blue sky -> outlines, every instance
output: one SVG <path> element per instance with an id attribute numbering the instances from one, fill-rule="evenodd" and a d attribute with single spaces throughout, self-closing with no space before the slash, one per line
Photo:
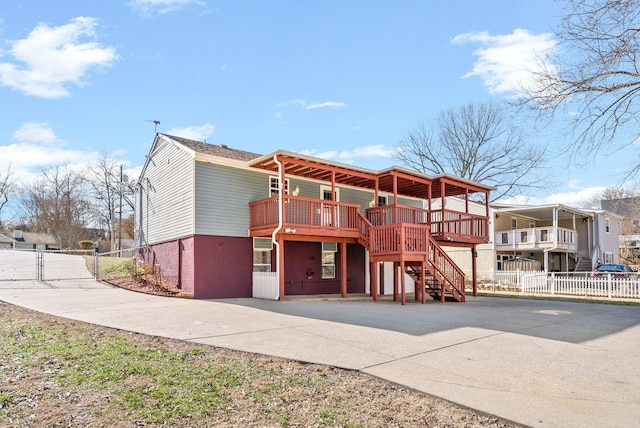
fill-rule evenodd
<path id="1" fill-rule="evenodd" d="M 154 136 L 156 119 L 158 131 L 264 154 L 280 149 L 300 152 L 378 170 L 399 163 L 391 157 L 391 150 L 411 127 L 447 108 L 512 96 L 515 86 L 527 83 L 522 64 L 529 64 L 533 54 L 555 47 L 551 29 L 559 13 L 551 0 L 423 1 L 362 1 L 92 0 L 51 2 L 47 0 L 16 0 L 0 5 L 0 172 L 10 163 L 23 181 L 53 164 L 81 165 L 105 152 L 120 158 L 132 177 L 140 170 Z M 556 153 L 549 174 L 554 183 L 548 190 L 529 195 L 536 202 L 573 203 L 603 186 L 616 184 L 626 166 L 622 153 L 571 168 L 562 153 Z M 560 144 L 557 134 L 531 136 L 528 144 Z"/>

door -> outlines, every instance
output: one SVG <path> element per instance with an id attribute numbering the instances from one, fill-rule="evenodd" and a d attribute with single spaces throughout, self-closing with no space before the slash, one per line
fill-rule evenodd
<path id="1" fill-rule="evenodd" d="M 323 204 L 322 210 L 321 225 L 324 226 L 331 226 L 339 224 L 339 215 L 338 206 L 333 204 Z M 327 201 L 333 201 L 334 199 L 332 194 L 332 190 L 330 186 L 320 186 L 320 199 Z M 335 190 L 335 202 L 339 201 L 339 190 L 337 187 Z"/>

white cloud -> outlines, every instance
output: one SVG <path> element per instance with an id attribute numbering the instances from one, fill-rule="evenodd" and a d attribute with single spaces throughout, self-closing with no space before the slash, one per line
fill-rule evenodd
<path id="1" fill-rule="evenodd" d="M 327 102 L 317 103 L 313 103 L 305 105 L 304 107 L 307 111 L 308 110 L 331 107 L 329 108 L 342 108 L 346 105 L 345 104 L 344 102 L 326 101 Z"/>
<path id="2" fill-rule="evenodd" d="M 546 67 L 550 72 L 556 69 L 553 64 L 545 62 L 548 57 L 558 46 L 551 33 L 533 34 L 523 29 L 515 29 L 512 34 L 500 35 L 494 35 L 484 32 L 461 34 L 453 38 L 451 42 L 455 44 L 479 43 L 482 47 L 474 51 L 474 55 L 479 57 L 472 70 L 464 75 L 463 78 L 477 76 L 481 78 L 491 94 L 502 94 L 511 93 L 516 94 L 524 89 L 532 89 L 535 83 L 533 72 L 540 67 Z"/>
<path id="3" fill-rule="evenodd" d="M 135 11 L 141 15 L 146 16 L 162 15 L 183 9 L 184 8 L 191 5 L 197 5 L 204 6 L 207 4 L 200 0 L 132 0 L 128 5 Z"/>
<path id="4" fill-rule="evenodd" d="M 382 145 L 369 145 L 367 146 L 359 147 L 352 150 L 342 151 L 336 156 L 340 159 L 350 160 L 358 158 L 385 157 L 391 157 L 392 153 L 392 149 L 387 149 Z"/>
<path id="5" fill-rule="evenodd" d="M 329 150 L 331 151 L 320 152 L 316 149 L 305 149 L 307 150 L 302 150 L 300 153 L 304 155 L 311 156 L 323 159 L 330 160 L 334 159 L 337 155 L 338 153 L 337 151 Z"/>
<path id="6" fill-rule="evenodd" d="M 10 41 L 11 48 L 7 51 L 17 62 L 0 62 L 0 84 L 19 90 L 29 95 L 52 99 L 69 96 L 66 84 L 70 83 L 82 85 L 82 78 L 91 68 L 100 66 L 107 67 L 119 58 L 114 47 L 103 47 L 94 42 L 80 42 L 81 37 L 94 37 L 98 19 L 87 17 L 76 17 L 68 24 L 56 27 L 51 27 L 41 22 L 25 39 Z"/>
<path id="7" fill-rule="evenodd" d="M 568 188 L 575 188 L 576 191 L 554 193 L 543 197 L 528 196 L 522 195 L 502 200 L 500 202 L 508 204 L 536 205 L 557 204 L 561 204 L 576 208 L 580 208 L 583 204 L 606 189 L 606 186 L 597 186 L 584 188 L 572 187 L 577 185 L 575 180 L 571 180 L 568 184 Z"/>
<path id="8" fill-rule="evenodd" d="M 47 123 L 35 123 L 32 122 L 24 124 L 12 134 L 14 140 L 22 142 L 30 142 L 50 144 L 53 143 L 58 143 L 62 142 L 55 134 L 53 130 L 49 127 Z"/>
<path id="9" fill-rule="evenodd" d="M 56 165 L 68 165 L 74 168 L 81 168 L 93 159 L 99 156 L 99 152 L 69 149 L 66 141 L 57 137 L 54 131 L 45 123 L 26 123 L 12 134 L 14 142 L 7 145 L 0 145 L 0 171 L 6 171 L 10 164 L 20 182 L 30 182 L 43 170 Z"/>
<path id="10" fill-rule="evenodd" d="M 332 108 L 336 109 L 338 108 L 342 108 L 346 106 L 345 102 L 339 101 L 329 101 L 314 103 L 310 103 L 302 99 L 298 99 L 287 102 L 279 103 L 275 104 L 278 108 L 291 105 L 300 107 L 306 110 L 310 110 L 322 108 Z"/>
<path id="11" fill-rule="evenodd" d="M 164 133 L 198 141 L 203 141 L 212 135 L 215 131 L 215 125 L 208 123 L 203 124 L 205 125 L 197 126 L 191 126 L 180 128 L 173 128 L 165 132 Z"/>
<path id="12" fill-rule="evenodd" d="M 308 149 L 301 152 L 303 154 L 329 160 L 334 160 L 345 163 L 352 163 L 357 159 L 363 158 L 382 157 L 386 158 L 392 156 L 392 149 L 387 149 L 382 145 L 369 145 L 367 146 L 360 147 L 350 150 L 346 150 L 338 151 L 332 150 L 320 152 L 316 149 Z"/>

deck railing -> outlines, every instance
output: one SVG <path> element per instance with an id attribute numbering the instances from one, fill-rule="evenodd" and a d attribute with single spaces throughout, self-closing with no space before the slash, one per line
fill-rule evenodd
<path id="1" fill-rule="evenodd" d="M 366 219 L 371 227 L 383 227 L 400 224 L 431 227 L 431 235 L 439 240 L 479 243 L 488 242 L 488 217 L 448 210 L 429 211 L 422 208 L 394 204 L 366 209 Z M 364 228 L 360 205 L 348 203 L 330 201 L 298 196 L 284 195 L 284 217 L 283 226 L 347 230 L 351 232 L 362 232 Z M 278 226 L 278 196 L 256 201 L 250 203 L 251 221 L 251 229 L 272 228 Z M 405 228 L 405 233 L 412 234 Z"/>
<path id="2" fill-rule="evenodd" d="M 421 224 L 428 224 L 429 216 L 429 212 L 425 209 L 397 204 L 391 204 L 393 205 L 388 205 L 370 208 L 366 210 L 367 217 L 373 226 L 381 226 L 398 223 Z"/>
<path id="3" fill-rule="evenodd" d="M 561 248 L 575 251 L 578 247 L 578 235 L 577 230 L 560 227 L 547 226 L 545 227 L 529 228 L 495 231 L 495 238 L 496 248 L 501 249 L 515 249 L 552 248 Z"/>
<path id="4" fill-rule="evenodd" d="M 284 195 L 284 213 L 283 226 L 301 226 L 323 228 L 346 229 L 358 230 L 361 226 L 361 221 L 359 217 L 359 205 L 288 195 Z M 261 200 L 250 202 L 251 228 L 268 227 L 274 227 L 278 225 L 278 196 Z"/>
<path id="5" fill-rule="evenodd" d="M 466 213 L 444 209 L 430 212 L 431 235 L 439 239 L 457 241 L 482 241 L 487 242 L 488 238 L 488 217 L 474 214 Z"/>
<path id="6" fill-rule="evenodd" d="M 415 225 L 403 223 L 393 225 L 373 226 L 370 231 L 370 251 L 373 256 L 392 255 L 402 253 L 427 253 L 429 240 L 429 225 Z"/>
<path id="7" fill-rule="evenodd" d="M 450 257 L 431 237 L 430 240 L 428 260 L 432 263 L 439 277 L 439 281 L 455 295 L 460 301 L 464 301 L 465 279 L 464 273 Z"/>

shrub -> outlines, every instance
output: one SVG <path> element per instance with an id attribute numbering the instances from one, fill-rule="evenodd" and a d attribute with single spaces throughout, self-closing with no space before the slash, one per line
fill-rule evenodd
<path id="1" fill-rule="evenodd" d="M 93 241 L 85 240 L 81 240 L 79 243 L 81 249 L 84 250 L 89 250 L 94 249 L 94 245 L 95 245 Z"/>

